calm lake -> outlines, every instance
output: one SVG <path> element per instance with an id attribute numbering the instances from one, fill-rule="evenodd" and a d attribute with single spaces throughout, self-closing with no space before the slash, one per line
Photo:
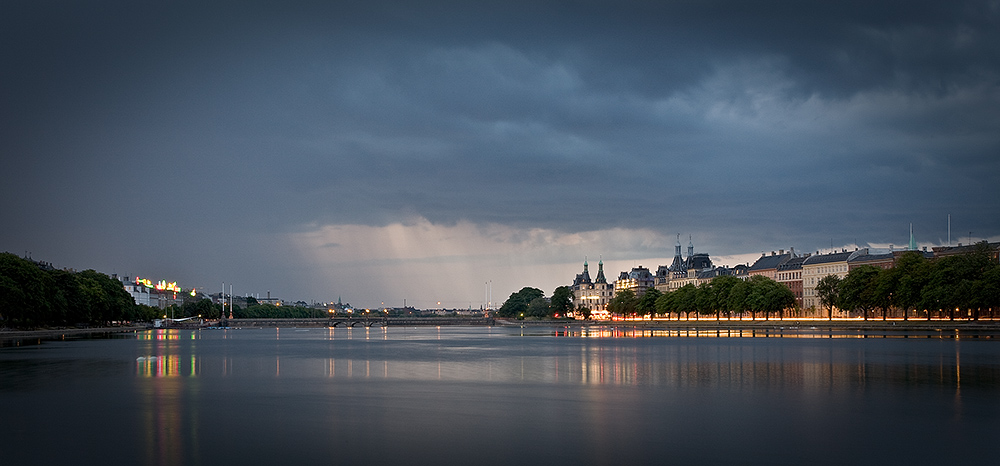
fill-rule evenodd
<path id="1" fill-rule="evenodd" d="M 0 465 L 436 464 L 566 464 L 830 464 L 995 464 L 1000 427 L 1000 341 L 989 336 L 948 333 L 836 334 L 804 330 L 760 338 L 741 332 L 670 332 L 607 327 L 575 328 L 539 327 L 378 327 L 322 329 L 157 330 L 92 338 L 11 344 L 0 348 Z"/>

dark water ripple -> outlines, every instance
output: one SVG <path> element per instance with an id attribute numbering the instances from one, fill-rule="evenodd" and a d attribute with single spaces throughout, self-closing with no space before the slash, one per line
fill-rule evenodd
<path id="1" fill-rule="evenodd" d="M 4 464 L 370 464 L 960 464 L 989 461 L 1000 418 L 1000 340 L 933 335 L 907 338 L 876 334 L 831 336 L 793 333 L 777 338 L 748 338 L 743 335 L 684 335 L 604 329 L 466 328 L 268 329 L 145 332 L 125 337 L 48 342 L 0 349 L 0 449 Z"/>

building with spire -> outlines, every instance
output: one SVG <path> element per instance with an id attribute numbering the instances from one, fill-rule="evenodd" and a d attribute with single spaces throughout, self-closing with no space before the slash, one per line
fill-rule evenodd
<path id="1" fill-rule="evenodd" d="M 589 273 L 589 266 L 585 259 L 583 272 L 577 275 L 571 287 L 573 298 L 573 305 L 574 309 L 588 308 L 592 311 L 600 311 L 605 310 L 608 303 L 612 298 L 614 294 L 614 289 L 612 285 L 608 283 L 603 270 L 603 260 L 599 261 L 599 268 L 596 279 L 592 280 Z"/>
<path id="2" fill-rule="evenodd" d="M 653 287 L 662 292 L 667 292 L 675 290 L 689 283 L 698 284 L 720 274 L 725 275 L 731 275 L 730 270 L 716 271 L 708 253 L 694 253 L 693 241 L 689 235 L 689 243 L 687 249 L 687 257 L 682 257 L 681 246 L 678 233 L 675 245 L 675 255 L 670 266 L 659 266 L 655 274 Z"/>

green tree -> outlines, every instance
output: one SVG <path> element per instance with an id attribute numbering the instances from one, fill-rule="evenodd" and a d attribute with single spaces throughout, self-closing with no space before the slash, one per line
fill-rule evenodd
<path id="1" fill-rule="evenodd" d="M 700 315 L 711 315 L 716 313 L 717 306 L 716 303 L 716 295 L 713 288 L 712 281 L 702 283 L 696 287 L 697 289 L 695 295 L 695 304 L 696 312 Z"/>
<path id="2" fill-rule="evenodd" d="M 690 312 L 697 312 L 697 298 L 698 288 L 693 284 L 689 283 L 672 292 L 675 295 L 673 299 L 673 308 L 679 313 L 683 313 L 685 317 L 685 320 L 690 320 Z"/>
<path id="3" fill-rule="evenodd" d="M 765 319 L 768 306 L 767 297 L 768 288 L 767 285 L 768 278 L 762 275 L 755 275 L 748 278 L 747 283 L 748 288 L 745 300 L 745 306 L 751 313 L 751 319 L 755 321 L 757 312 L 765 312 Z"/>
<path id="4" fill-rule="evenodd" d="M 879 305 L 878 295 L 880 278 L 885 282 L 888 275 L 880 277 L 881 268 L 866 264 L 849 271 L 845 278 L 840 282 L 839 306 L 844 309 L 862 312 L 864 320 L 868 320 L 869 313 Z M 883 309 L 883 320 L 886 320 L 887 305 Z"/>
<path id="5" fill-rule="evenodd" d="M 655 288 L 651 288 L 646 290 L 644 294 L 639 298 L 636 307 L 638 314 L 645 316 L 649 316 L 657 313 L 656 304 L 657 299 L 663 294 Z"/>
<path id="6" fill-rule="evenodd" d="M 51 304 L 48 298 L 50 294 L 50 278 L 34 263 L 10 253 L 2 253 L 0 257 L 0 301 L 0 314 L 11 327 L 30 327 L 46 325 L 50 322 L 52 313 Z"/>
<path id="7" fill-rule="evenodd" d="M 738 283 L 742 283 L 741 279 L 731 276 L 719 276 L 712 279 L 711 284 L 711 291 L 714 296 L 713 300 L 716 308 L 716 314 L 718 321 L 721 313 L 724 312 L 731 316 L 728 304 L 730 294 L 732 290 Z"/>
<path id="8" fill-rule="evenodd" d="M 787 285 L 776 282 L 774 283 L 777 285 L 776 290 L 777 295 L 771 301 L 777 303 L 777 309 L 779 309 L 779 318 L 783 319 L 785 311 L 793 310 L 797 310 L 799 306 L 794 293 Z"/>
<path id="9" fill-rule="evenodd" d="M 968 298 L 962 295 L 970 291 L 968 286 L 961 286 L 967 277 L 967 265 L 962 256 L 949 256 L 935 260 L 930 268 L 929 279 L 921 291 L 921 307 L 939 312 L 946 309 L 950 320 L 954 320 L 956 309 L 962 310 Z"/>
<path id="10" fill-rule="evenodd" d="M 833 309 L 839 302 L 841 279 L 835 275 L 827 275 L 819 280 L 815 289 L 818 297 L 822 306 L 828 308 L 828 320 L 832 320 L 832 315 Z"/>
<path id="11" fill-rule="evenodd" d="M 544 293 L 540 289 L 529 287 L 523 287 L 519 292 L 512 293 L 497 312 L 497 315 L 501 317 L 520 317 L 527 313 L 529 304 L 537 298 L 543 297 Z"/>
<path id="12" fill-rule="evenodd" d="M 613 315 L 630 316 L 636 314 L 638 303 L 638 299 L 633 291 L 629 290 L 623 290 L 616 293 L 614 297 L 609 302 L 607 306 L 608 311 Z"/>
<path id="13" fill-rule="evenodd" d="M 550 314 L 555 315 L 565 316 L 572 311 L 572 290 L 567 286 L 558 286 L 553 292 L 550 304 Z"/>
<path id="14" fill-rule="evenodd" d="M 898 258 L 894 267 L 890 270 L 884 280 L 883 289 L 879 290 L 878 295 L 892 294 L 887 300 L 890 305 L 897 306 L 903 310 L 905 317 L 911 310 L 915 310 L 920 306 L 922 299 L 922 293 L 930 278 L 931 265 L 920 252 L 910 251 L 904 253 Z M 926 317 L 930 320 L 930 312 L 926 312 Z"/>
<path id="15" fill-rule="evenodd" d="M 529 302 L 525 315 L 538 318 L 548 317 L 551 316 L 550 309 L 550 304 L 548 300 L 543 297 L 538 297 Z"/>
<path id="16" fill-rule="evenodd" d="M 670 316 L 670 313 L 674 311 L 674 293 L 669 291 L 660 295 L 657 299 L 655 303 L 656 310 L 658 314 L 665 315 L 669 320 Z M 679 319 L 679 313 L 678 315 L 678 321 Z"/>
<path id="17" fill-rule="evenodd" d="M 1000 306 L 1000 265 L 994 264 L 984 275 L 984 285 L 981 291 L 983 295 L 983 302 L 985 306 L 991 310 L 990 317 L 995 318 L 996 311 Z"/>
<path id="18" fill-rule="evenodd" d="M 750 289 L 750 285 L 745 280 L 739 280 L 739 282 L 734 284 L 730 290 L 726 301 L 726 305 L 730 313 L 739 313 L 741 318 L 744 310 L 748 309 L 747 299 Z"/>
<path id="19" fill-rule="evenodd" d="M 764 303 L 763 310 L 765 314 L 765 321 L 770 313 L 779 312 L 779 318 L 783 318 L 785 310 L 794 308 L 797 305 L 794 294 L 788 287 L 769 278 L 763 277 L 759 284 L 763 291 Z"/>

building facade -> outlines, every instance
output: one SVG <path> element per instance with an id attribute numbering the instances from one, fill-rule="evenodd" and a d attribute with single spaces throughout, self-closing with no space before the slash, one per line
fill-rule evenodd
<path id="1" fill-rule="evenodd" d="M 571 287 L 573 298 L 573 305 L 574 309 L 579 309 L 586 308 L 592 311 L 602 311 L 606 309 L 608 302 L 614 297 L 614 287 L 607 282 L 603 269 L 603 261 L 599 261 L 599 268 L 597 276 L 595 280 L 590 279 L 588 264 L 585 260 L 583 272 L 577 275 Z"/>
<path id="2" fill-rule="evenodd" d="M 615 293 L 627 290 L 632 291 L 638 297 L 642 296 L 649 289 L 654 287 L 655 283 L 655 278 L 648 268 L 640 266 L 632 268 L 630 272 L 622 272 L 614 285 L 614 289 Z"/>
<path id="3" fill-rule="evenodd" d="M 772 250 L 770 255 L 763 254 L 748 268 L 748 276 L 761 275 L 776 281 L 777 268 L 794 257 L 794 250 L 787 253 L 781 249 L 777 254 Z"/>
<path id="4" fill-rule="evenodd" d="M 805 259 L 802 264 L 803 296 L 803 308 L 820 308 L 822 305 L 816 291 L 816 286 L 823 277 L 834 275 L 842 279 L 849 273 L 849 260 L 853 257 L 864 253 L 858 250 L 852 251 L 843 250 L 839 252 L 824 254 L 814 254 Z"/>

